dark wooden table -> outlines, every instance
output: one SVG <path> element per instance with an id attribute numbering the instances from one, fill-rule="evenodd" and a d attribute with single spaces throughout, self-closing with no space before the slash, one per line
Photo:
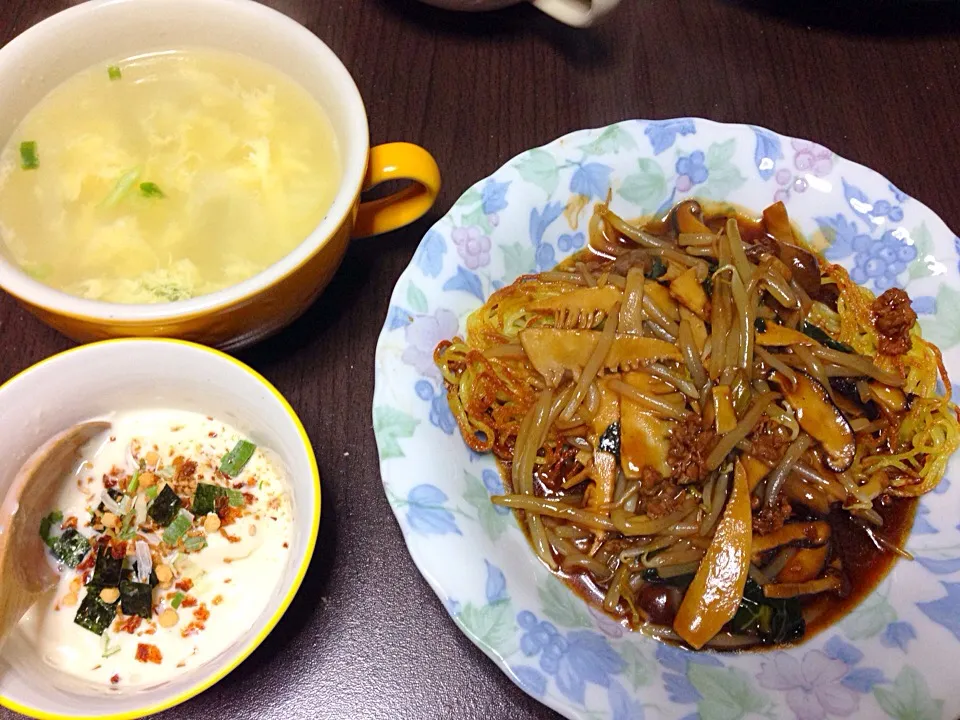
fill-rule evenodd
<path id="1" fill-rule="evenodd" d="M 293 606 L 263 646 L 225 680 L 163 718 L 511 719 L 557 717 L 517 689 L 455 626 L 412 563 L 381 487 L 370 409 L 373 386 L 373 353 L 392 287 L 425 232 L 465 188 L 523 150 L 573 130 L 631 118 L 661 118 L 690 115 L 766 126 L 783 133 L 813 139 L 882 173 L 960 229 L 957 169 L 960 158 L 960 11 L 955 3 L 930 0 L 913 4 L 859 0 L 791 3 L 800 9 L 781 10 L 779 0 L 625 0 L 611 22 L 592 31 L 578 31 L 559 26 L 527 6 L 471 17 L 437 11 L 410 0 L 271 0 L 267 3 L 299 20 L 332 47 L 353 74 L 369 109 L 372 142 L 406 140 L 422 144 L 436 156 L 444 176 L 444 189 L 432 214 L 409 228 L 353 246 L 332 286 L 306 315 L 284 333 L 239 355 L 278 386 L 300 415 L 315 446 L 323 482 L 323 512 L 316 556 Z M 0 381 L 72 344 L 2 297 L 0 301 Z M 70 0 L 1 0 L 0 44 L 68 4 Z M 16 409 L 0 408 L 5 422 Z"/>

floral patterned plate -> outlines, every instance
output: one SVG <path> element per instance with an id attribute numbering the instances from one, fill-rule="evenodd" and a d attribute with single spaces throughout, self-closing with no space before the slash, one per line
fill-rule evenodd
<path id="1" fill-rule="evenodd" d="M 430 355 L 437 342 L 463 330 L 465 318 L 495 289 L 525 273 L 547 269 L 585 245 L 585 225 L 594 203 L 613 191 L 613 210 L 628 218 L 660 211 L 688 195 L 729 201 L 758 211 L 774 200 L 784 200 L 792 218 L 827 258 L 847 265 L 854 279 L 878 292 L 897 284 L 909 290 L 926 336 L 940 345 L 952 375 L 960 382 L 960 241 L 935 214 L 873 171 L 839 157 L 818 145 L 746 125 L 722 125 L 697 118 L 634 122 L 572 133 L 546 146 L 526 152 L 468 190 L 424 238 L 412 262 L 398 281 L 377 350 L 373 418 L 384 486 L 415 562 L 460 628 L 526 692 L 570 718 L 726 720 L 760 716 L 806 720 L 854 717 L 935 720 L 960 716 L 960 482 L 954 482 L 955 461 L 938 489 L 922 501 L 908 546 L 916 562 L 899 561 L 887 579 L 850 616 L 794 649 L 752 654 L 693 653 L 626 631 L 582 602 L 538 562 L 510 513 L 488 502 L 503 487 L 492 458 L 471 453 L 461 441 Z"/>

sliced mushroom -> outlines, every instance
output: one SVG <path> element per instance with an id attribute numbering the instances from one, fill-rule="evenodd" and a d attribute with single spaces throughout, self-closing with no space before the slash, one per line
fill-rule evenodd
<path id="1" fill-rule="evenodd" d="M 568 370 L 578 377 L 599 342 L 600 332 L 591 330 L 575 330 L 531 328 L 520 332 L 519 336 L 521 344 L 531 363 L 551 387 L 556 387 Z M 608 370 L 630 370 L 661 360 L 682 360 L 680 352 L 673 344 L 658 339 L 618 334 L 604 361 L 603 367 Z"/>
<path id="2" fill-rule="evenodd" d="M 783 375 L 775 371 L 771 373 L 770 379 L 781 388 L 785 399 L 794 409 L 801 428 L 817 441 L 823 449 L 827 466 L 837 472 L 843 472 L 852 464 L 856 449 L 854 434 L 846 418 L 833 402 L 822 385 L 805 373 L 796 372 L 796 382 L 793 386 Z"/>
<path id="3" fill-rule="evenodd" d="M 694 200 L 687 200 L 677 205 L 673 214 L 676 227 L 678 233 L 712 234 L 711 229 L 703 222 L 703 212 L 702 208 L 698 202 Z"/>
<path id="4" fill-rule="evenodd" d="M 609 314 L 611 310 L 621 298 L 621 291 L 611 284 L 603 287 L 583 288 L 538 300 L 528 305 L 531 311 L 551 315 L 555 320 L 555 326 L 559 328 L 578 328 L 589 329 L 594 327 Z"/>
<path id="5" fill-rule="evenodd" d="M 763 218 L 766 229 L 778 242 L 778 258 L 790 268 L 797 283 L 810 295 L 819 295 L 821 280 L 819 264 L 815 254 L 797 244 L 797 237 L 791 225 L 785 206 L 782 202 L 777 202 L 766 208 L 763 213 Z"/>

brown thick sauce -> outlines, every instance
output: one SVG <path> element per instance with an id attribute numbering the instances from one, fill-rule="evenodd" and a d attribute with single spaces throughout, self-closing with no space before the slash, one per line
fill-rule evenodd
<path id="1" fill-rule="evenodd" d="M 832 529 L 831 552 L 839 553 L 846 580 L 844 597 L 831 593 L 814 596 L 804 602 L 803 609 L 806 627 L 801 643 L 838 621 L 869 595 L 889 573 L 898 557 L 891 552 L 879 550 L 862 527 L 852 520 L 850 515 L 835 504 L 826 518 Z M 875 503 L 875 508 L 883 519 L 883 526 L 876 531 L 893 544 L 903 548 L 913 524 L 917 502 L 917 498 L 899 498 L 885 506 Z M 707 204 L 704 210 L 706 224 L 716 231 L 728 217 L 735 215 L 743 238 L 748 243 L 768 234 L 762 222 L 741 209 L 721 204 Z M 560 571 L 555 574 L 578 595 L 594 608 L 601 609 L 605 593 L 586 573 L 568 573 Z M 653 234 L 663 234 L 669 230 L 673 208 L 664 217 L 634 222 Z M 590 260 L 592 253 L 587 247 L 560 265 L 571 266 L 578 260 Z M 630 624 L 625 615 L 613 614 L 611 618 L 630 630 Z M 757 645 L 747 649 L 754 651 L 777 649 L 775 645 Z M 518 511 L 516 517 L 529 542 L 527 527 Z M 500 468 L 506 487 L 510 488 L 509 473 Z"/>

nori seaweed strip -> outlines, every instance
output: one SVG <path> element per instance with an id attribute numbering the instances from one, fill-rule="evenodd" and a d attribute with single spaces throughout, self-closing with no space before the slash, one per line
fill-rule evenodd
<path id="1" fill-rule="evenodd" d="M 193 500 L 192 509 L 193 515 L 200 516 L 216 512 L 216 502 L 217 498 L 226 495 L 225 488 L 217 485 L 205 483 L 198 483 Z"/>
<path id="2" fill-rule="evenodd" d="M 151 503 L 147 513 L 156 523 L 162 527 L 168 526 L 174 519 L 177 515 L 181 507 L 181 502 L 179 497 L 170 485 L 165 485 L 163 489 Z"/>
<path id="3" fill-rule="evenodd" d="M 99 598 L 99 589 L 91 587 L 86 594 L 74 618 L 75 623 L 99 636 L 103 635 L 104 631 L 109 627 L 116 615 L 116 603 L 108 605 Z"/>
<path id="4" fill-rule="evenodd" d="M 119 586 L 121 610 L 124 615 L 138 615 L 146 619 L 150 619 L 152 615 L 152 589 L 149 583 L 141 583 L 124 580 Z"/>
<path id="5" fill-rule="evenodd" d="M 53 554 L 68 567 L 74 568 L 87 556 L 91 548 L 89 540 L 74 528 L 68 528 L 56 541 L 53 547 Z"/>
<path id="6" fill-rule="evenodd" d="M 115 558 L 109 544 L 103 544 L 98 548 L 93 577 L 88 584 L 91 589 L 95 588 L 116 587 L 120 584 L 123 558 Z"/>

